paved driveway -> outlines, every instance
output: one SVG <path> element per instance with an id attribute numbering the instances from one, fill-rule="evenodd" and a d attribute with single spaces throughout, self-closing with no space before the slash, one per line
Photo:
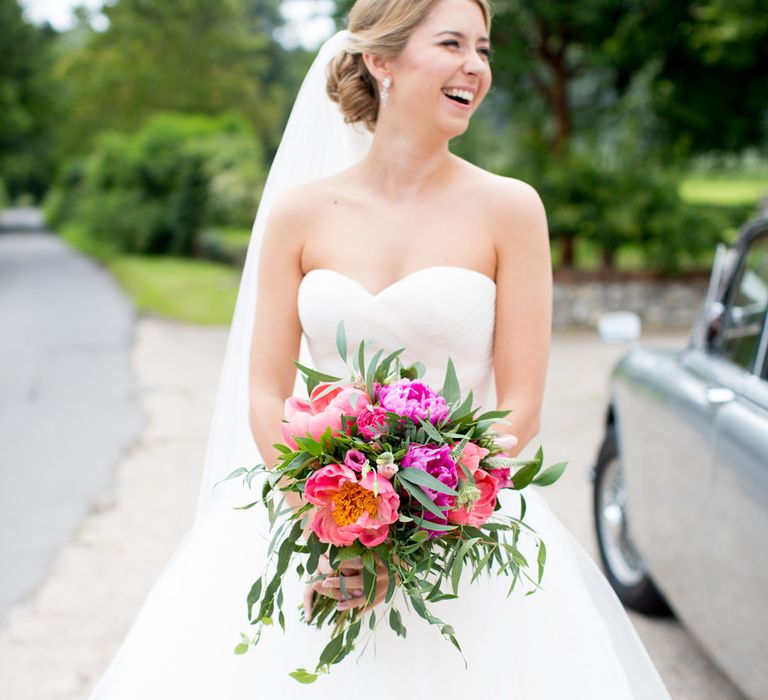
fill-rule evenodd
<path id="1" fill-rule="evenodd" d="M 134 318 L 133 308 L 109 275 L 98 266 L 64 245 L 58 238 L 41 230 L 40 216 L 33 210 L 10 210 L 0 216 L 0 444 L 0 616 L 42 581 L 55 554 L 71 537 L 88 512 L 95 497 L 104 491 L 124 450 L 139 434 L 144 421 L 134 400 L 136 387 L 129 364 Z"/>

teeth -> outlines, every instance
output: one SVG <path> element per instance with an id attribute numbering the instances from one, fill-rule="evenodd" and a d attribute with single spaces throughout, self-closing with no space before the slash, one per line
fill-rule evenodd
<path id="1" fill-rule="evenodd" d="M 444 89 L 442 92 L 448 96 L 458 97 L 464 100 L 468 103 L 472 102 L 474 98 L 474 94 L 472 92 L 463 90 L 455 89 Z"/>

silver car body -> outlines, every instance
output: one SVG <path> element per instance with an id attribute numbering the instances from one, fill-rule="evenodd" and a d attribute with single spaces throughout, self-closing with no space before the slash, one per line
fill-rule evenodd
<path id="1" fill-rule="evenodd" d="M 720 666 L 750 698 L 768 698 L 768 322 L 768 217 L 747 224 L 733 248 L 719 247 L 707 298 L 686 347 L 675 353 L 636 346 L 619 362 L 612 375 L 609 420 L 615 423 L 627 491 L 626 512 L 632 539 L 651 577 L 676 614 Z"/>

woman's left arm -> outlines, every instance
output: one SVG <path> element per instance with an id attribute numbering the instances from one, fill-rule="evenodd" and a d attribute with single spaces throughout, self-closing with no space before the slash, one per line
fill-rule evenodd
<path id="1" fill-rule="evenodd" d="M 497 423 L 491 428 L 500 434 L 511 433 L 518 438 L 517 444 L 504 452 L 516 457 L 539 431 L 541 410 L 550 348 L 552 317 L 552 265 L 546 214 L 542 201 L 535 189 L 522 181 L 509 178 L 499 178 L 487 209 L 492 217 L 491 225 L 497 257 L 496 281 L 497 285 L 496 314 L 493 358 L 498 410 L 512 410 L 503 423 Z"/>

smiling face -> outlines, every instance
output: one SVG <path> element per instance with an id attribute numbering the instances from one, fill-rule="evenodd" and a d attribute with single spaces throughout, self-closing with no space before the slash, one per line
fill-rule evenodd
<path id="1" fill-rule="evenodd" d="M 402 52 L 394 59 L 386 62 L 386 69 L 376 77 L 388 75 L 392 78 L 388 105 L 379 111 L 379 118 L 405 120 L 413 128 L 423 128 L 434 134 L 435 130 L 448 140 L 466 131 L 470 118 L 485 97 L 491 85 L 491 72 L 489 62 L 490 47 L 487 28 L 482 10 L 474 0 L 439 0 L 426 17 L 415 29 Z"/>

